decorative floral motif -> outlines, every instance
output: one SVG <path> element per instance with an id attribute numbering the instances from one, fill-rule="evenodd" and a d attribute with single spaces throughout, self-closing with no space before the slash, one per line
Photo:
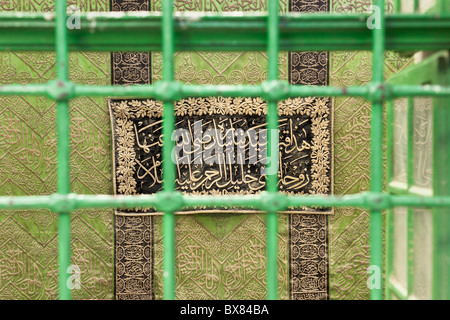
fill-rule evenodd
<path id="1" fill-rule="evenodd" d="M 325 300 L 329 298 L 328 277 L 329 262 L 328 257 L 328 217 L 320 214 L 305 215 L 294 214 L 290 215 L 289 226 L 290 242 L 289 246 L 290 266 L 290 298 L 296 300 Z M 322 99 L 306 98 L 307 102 L 316 101 L 313 108 L 307 106 L 303 112 L 307 112 L 311 118 L 311 129 L 312 135 L 310 160 L 312 164 L 310 169 L 312 180 L 312 185 L 309 192 L 313 194 L 332 194 L 331 180 L 335 172 L 329 173 L 331 166 L 331 143 L 330 139 L 332 128 L 330 121 L 333 121 L 330 110 L 332 105 L 328 98 Z M 329 52 L 311 52 L 289 52 L 289 80 L 292 85 L 327 85 L 329 78 Z M 289 10 L 296 12 L 324 12 L 329 11 L 330 0 L 291 0 Z"/>
<path id="2" fill-rule="evenodd" d="M 366 283 L 368 275 L 366 271 L 370 263 L 369 244 L 369 227 L 370 215 L 368 211 L 355 208 L 335 208 L 335 214 L 330 217 L 330 274 L 330 298 L 335 300 L 348 299 L 364 300 L 370 298 L 370 293 Z M 334 129 L 333 133 L 334 145 L 334 194 L 351 194 L 369 190 L 370 180 L 370 136 L 371 102 L 362 98 L 352 97 L 337 97 L 333 99 L 334 105 Z M 372 76 L 372 56 L 370 52 L 362 51 L 336 51 L 330 53 L 330 85 L 339 87 L 344 86 L 356 86 L 363 85 L 370 81 Z M 366 12 L 372 4 L 372 0 L 331 0 L 332 12 L 347 14 L 362 13 Z M 412 60 L 393 52 L 385 52 L 385 78 L 402 70 L 410 64 Z M 389 0 L 384 3 L 386 12 L 393 12 L 395 0 Z"/>

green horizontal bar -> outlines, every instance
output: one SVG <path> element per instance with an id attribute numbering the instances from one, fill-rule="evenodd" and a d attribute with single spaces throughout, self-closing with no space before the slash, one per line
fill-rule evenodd
<path id="1" fill-rule="evenodd" d="M 394 99 L 407 96 L 427 96 L 450 97 L 450 86 L 428 85 L 392 85 L 384 84 L 376 85 L 370 84 L 361 86 L 347 87 L 315 86 L 298 86 L 290 85 L 284 81 L 269 81 L 259 85 L 207 85 L 203 86 L 197 85 L 184 85 L 177 82 L 168 82 L 160 81 L 153 85 L 110 86 L 112 85 L 98 86 L 75 85 L 70 82 L 65 83 L 53 81 L 47 84 L 39 84 L 21 85 L 17 84 L 5 85 L 0 85 L 0 95 L 43 95 L 55 100 L 62 100 L 83 96 L 100 96 L 119 97 L 152 98 L 165 101 L 178 100 L 183 98 L 192 97 L 226 96 L 231 97 L 261 97 L 267 100 L 278 100 L 301 97 L 335 97 L 344 96 L 363 97 L 369 100 L 377 101 L 381 99 Z"/>
<path id="2" fill-rule="evenodd" d="M 175 50 L 192 51 L 221 50 L 246 51 L 258 51 L 267 49 L 267 14 L 215 14 L 191 13 L 176 15 L 174 21 L 174 40 Z M 111 12 L 80 14 L 81 29 L 68 29 L 68 42 L 70 51 L 157 51 L 162 49 L 161 29 L 162 23 L 161 14 L 146 12 L 126 13 Z M 327 13 L 313 14 L 302 14 L 291 13 L 280 16 L 279 21 L 280 50 L 288 51 L 313 50 L 372 50 L 371 30 L 366 26 L 367 15 L 347 15 Z M 431 50 L 450 49 L 450 14 L 444 13 L 438 15 L 390 15 L 386 17 L 386 50 Z M 54 13 L 27 13 L 0 13 L 0 50 L 54 50 L 55 43 L 54 34 Z"/>
<path id="3" fill-rule="evenodd" d="M 155 194 L 147 195 L 88 195 L 74 194 L 62 195 L 58 194 L 35 196 L 0 196 L 0 209 L 18 209 L 45 208 L 54 211 L 70 211 L 82 208 L 130 208 L 155 207 L 159 210 L 179 210 L 183 208 L 190 208 L 199 206 L 214 207 L 245 207 L 263 210 L 273 210 L 280 211 L 288 207 L 309 207 L 313 206 L 324 207 L 342 207 L 349 206 L 370 209 L 381 209 L 404 206 L 419 207 L 450 207 L 450 196 L 421 197 L 406 195 L 391 195 L 383 193 L 375 193 L 367 192 L 349 195 L 304 195 L 294 196 L 277 193 L 262 193 L 254 195 L 231 195 L 227 196 L 191 195 L 182 195 L 177 192 L 160 192 Z"/>

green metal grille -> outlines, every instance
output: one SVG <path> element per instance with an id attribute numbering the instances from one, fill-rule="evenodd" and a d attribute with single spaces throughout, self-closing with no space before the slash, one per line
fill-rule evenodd
<path id="1" fill-rule="evenodd" d="M 57 101 L 58 170 L 57 193 L 51 195 L 0 197 L 0 208 L 47 208 L 59 213 L 59 299 L 71 299 L 71 292 L 66 284 L 69 275 L 66 271 L 71 262 L 70 247 L 70 211 L 80 208 L 131 208 L 152 206 L 164 212 L 163 227 L 164 261 L 164 299 L 175 299 L 175 211 L 194 206 L 237 206 L 257 208 L 267 213 L 267 299 L 277 299 L 277 212 L 289 207 L 312 206 L 352 206 L 370 209 L 370 264 L 382 268 L 382 210 L 397 206 L 450 207 L 450 196 L 422 196 L 383 193 L 383 101 L 405 96 L 419 96 L 450 97 L 450 87 L 437 85 L 390 85 L 383 82 L 384 49 L 423 50 L 450 49 L 450 15 L 444 13 L 438 16 L 400 15 L 385 16 L 383 9 L 379 18 L 380 28 L 368 29 L 366 25 L 367 15 L 347 16 L 329 14 L 315 15 L 278 14 L 278 0 L 268 0 L 268 13 L 263 15 L 245 14 L 240 16 L 196 15 L 173 16 L 173 0 L 163 0 L 163 14 L 89 14 L 81 16 L 81 29 L 69 31 L 66 27 L 66 0 L 56 0 L 55 14 L 32 14 L 20 13 L 0 15 L 0 50 L 56 50 L 57 68 L 56 80 L 40 85 L 0 85 L 0 95 L 45 95 Z M 175 164 L 167 160 L 163 162 L 163 191 L 150 195 L 123 196 L 101 195 L 83 195 L 71 193 L 69 175 L 69 100 L 79 96 L 126 96 L 154 98 L 164 101 L 163 116 L 163 159 L 171 159 L 173 143 L 170 138 L 174 128 L 174 101 L 186 97 L 204 97 L 217 95 L 235 97 L 239 96 L 262 97 L 268 101 L 267 125 L 268 132 L 277 132 L 277 101 L 291 97 L 324 96 L 361 96 L 373 101 L 371 131 L 371 181 L 370 192 L 341 196 L 314 195 L 308 196 L 288 196 L 277 192 L 277 174 L 268 174 L 266 192 L 255 195 L 229 196 L 205 196 L 183 195 L 175 190 Z M 371 49 L 373 53 L 373 78 L 370 84 L 359 87 L 338 88 L 334 87 L 292 86 L 278 80 L 277 59 L 279 50 L 360 50 Z M 268 80 L 261 85 L 249 86 L 205 86 L 183 85 L 174 81 L 173 58 L 175 50 L 268 50 Z M 68 50 L 138 51 L 162 49 L 163 54 L 163 80 L 155 85 L 113 86 L 85 86 L 72 84 L 68 78 Z M 278 137 L 268 137 L 267 150 L 278 150 Z M 269 154 L 271 172 L 277 172 L 278 154 Z M 382 299 L 382 288 L 371 289 L 371 299 Z M 375 5 L 384 9 L 384 0 L 373 0 Z"/>

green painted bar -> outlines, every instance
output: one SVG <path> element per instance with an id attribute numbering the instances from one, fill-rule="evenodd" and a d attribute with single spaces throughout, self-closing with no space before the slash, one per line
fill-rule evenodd
<path id="1" fill-rule="evenodd" d="M 229 50 L 238 51 L 262 51 L 267 49 L 267 14 L 222 15 L 193 13 L 180 15 L 174 19 L 175 49 L 183 51 Z M 81 29 L 68 30 L 70 51 L 160 51 L 162 47 L 162 18 L 160 14 L 144 13 L 125 13 L 110 12 L 81 14 Z M 366 25 L 367 15 L 317 14 L 299 14 L 291 13 L 280 16 L 279 30 L 280 34 L 280 50 L 287 51 L 316 50 L 371 50 L 371 32 Z M 448 36 L 450 29 L 450 14 L 441 12 L 438 17 L 434 14 L 424 15 L 413 14 L 405 15 L 392 14 L 387 17 L 386 32 L 386 50 L 431 50 L 450 49 L 450 43 Z M 1 13 L 0 18 L 0 50 L 53 50 L 55 42 L 53 35 L 54 25 L 54 16 L 50 13 L 30 14 L 14 13 Z"/>
<path id="2" fill-rule="evenodd" d="M 176 288 L 175 269 L 175 218 L 173 210 L 165 210 L 163 218 L 164 274 L 163 273 L 164 296 L 164 300 L 174 300 L 176 296 L 175 292 Z M 175 181 L 176 177 L 175 170 L 175 165 L 172 160 L 173 143 L 172 136 L 175 130 L 175 124 L 174 101 L 165 101 L 163 109 L 163 190 L 170 193 L 175 191 Z M 173 60 L 174 56 L 174 41 L 173 18 L 173 0 L 164 0 L 163 5 L 162 30 L 163 46 L 162 55 L 163 53 L 163 79 L 166 81 L 174 81 L 174 64 Z"/>
<path id="3" fill-rule="evenodd" d="M 146 98 L 154 98 L 158 100 L 171 101 L 189 97 L 206 97 L 219 95 L 229 97 L 262 97 L 268 100 L 276 98 L 280 100 L 290 98 L 315 96 L 316 97 L 338 97 L 342 96 L 363 97 L 369 100 L 376 100 L 380 98 L 377 92 L 378 85 L 375 86 L 371 84 L 357 87 L 303 86 L 292 86 L 283 81 L 276 81 L 266 82 L 261 85 L 207 85 L 203 86 L 193 85 L 183 85 L 177 82 L 159 82 L 153 85 L 105 86 L 99 86 L 75 85 L 70 82 L 63 82 L 59 87 L 57 82 L 53 81 L 47 84 L 29 85 L 25 86 L 17 84 L 11 85 L 0 85 L 0 95 L 41 95 L 57 100 L 82 96 L 100 96 Z M 437 85 L 384 85 L 381 89 L 388 99 L 392 99 L 407 96 L 429 96 L 450 97 L 450 87 Z"/>
<path id="4" fill-rule="evenodd" d="M 62 195 L 70 193 L 70 175 L 69 171 L 70 165 L 70 138 L 69 127 L 70 123 L 69 116 L 69 106 L 68 97 L 57 102 L 57 122 L 56 126 L 57 134 L 57 192 Z M 71 263 L 70 218 L 70 211 L 62 209 L 58 211 L 58 245 L 59 279 L 59 300 L 71 300 L 71 289 L 68 282 L 70 276 L 68 270 Z M 56 49 L 56 54 L 57 86 L 68 80 L 69 74 L 68 40 L 66 22 L 66 0 L 56 0 L 55 6 L 56 18 L 55 27 Z"/>
<path id="5" fill-rule="evenodd" d="M 278 190 L 278 162 L 279 154 L 278 119 L 277 100 L 268 100 L 267 123 L 267 150 L 269 162 L 266 166 L 267 173 L 266 176 L 267 182 L 266 191 L 270 193 L 276 193 Z M 277 266 L 278 262 L 277 252 L 278 244 L 278 224 L 277 211 L 272 209 L 267 211 L 266 221 L 267 229 L 267 246 L 267 296 L 268 300 L 278 300 L 278 295 Z M 269 0 L 268 5 L 268 45 L 267 49 L 268 55 L 268 81 L 278 81 L 278 54 L 279 50 L 278 5 L 279 0 Z"/>
<path id="6" fill-rule="evenodd" d="M 374 101 L 372 109 L 371 132 L 371 177 L 370 190 L 373 192 L 382 192 L 383 186 L 383 96 L 379 101 Z M 384 45 L 385 39 L 384 35 L 385 29 L 384 4 L 384 0 L 376 0 L 374 5 L 378 6 L 380 15 L 375 21 L 380 24 L 372 30 L 373 34 L 373 68 L 372 83 L 375 85 L 383 82 L 384 50 Z M 382 237 L 382 229 L 383 225 L 382 220 L 381 210 L 372 210 L 370 214 L 370 228 L 369 233 L 370 253 L 370 265 L 379 267 L 381 271 L 383 265 L 382 252 L 383 248 Z M 380 300 L 383 298 L 382 279 L 380 279 L 380 287 L 374 286 L 371 290 L 371 300 Z"/>
<path id="7" fill-rule="evenodd" d="M 388 183 L 392 181 L 393 173 L 393 162 L 394 140 L 394 101 L 389 101 L 387 104 L 387 110 L 386 123 L 387 127 L 386 132 L 387 139 L 386 144 L 386 165 L 387 169 L 386 176 Z M 393 239 L 394 231 L 394 210 L 390 207 L 386 212 L 386 234 L 385 269 L 386 279 L 390 279 L 393 272 L 393 258 L 394 250 L 393 245 L 394 237 Z M 385 299 L 390 301 L 392 298 L 392 291 L 390 286 L 386 285 L 384 289 Z M 388 192 L 392 192 L 389 188 L 388 184 Z M 398 2 L 395 7 L 398 8 Z"/>

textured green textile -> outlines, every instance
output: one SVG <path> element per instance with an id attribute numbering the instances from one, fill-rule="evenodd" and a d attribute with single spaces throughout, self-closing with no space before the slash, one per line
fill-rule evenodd
<path id="1" fill-rule="evenodd" d="M 370 299 L 370 292 L 366 285 L 367 274 L 366 270 L 369 265 L 369 211 L 350 208 L 335 208 L 335 215 L 330 218 L 330 299 Z M 371 102 L 362 98 L 344 97 L 336 97 L 334 101 L 334 150 L 335 194 L 350 194 L 370 190 L 370 140 Z M 331 52 L 330 57 L 330 86 L 356 86 L 366 84 L 372 80 L 372 52 L 361 51 L 359 52 Z M 372 1 L 332 0 L 332 11 L 342 13 L 367 12 Z M 405 58 L 393 52 L 386 52 L 385 59 L 385 79 L 391 75 L 402 70 L 412 63 L 411 59 Z M 387 11 L 394 12 L 394 1 L 386 1 Z"/>
<path id="2" fill-rule="evenodd" d="M 25 195 L 48 194 L 56 191 L 56 103 L 44 97 L 14 97 L 0 97 L 0 194 L 5 195 Z M 46 210 L 34 210 L 20 211 L 0 210 L 0 299 L 56 299 L 58 295 L 57 234 L 57 215 Z M 81 98 L 71 100 L 71 183 L 73 192 L 89 194 L 112 193 L 110 161 L 110 122 L 105 98 Z M 81 270 L 81 288 L 73 290 L 73 299 L 111 299 L 113 295 L 113 216 L 111 210 L 80 210 L 72 213 L 72 262 Z M 44 83 L 55 78 L 55 54 L 47 52 L 7 52 L 0 52 L 0 83 Z M 77 83 L 88 84 L 109 84 L 109 53 L 70 53 L 70 79 Z M 53 11 L 53 1 L 23 0 L 0 6 L 0 11 Z M 88 3 L 82 2 L 75 4 L 84 11 L 108 11 L 107 2 L 92 1 Z"/>

